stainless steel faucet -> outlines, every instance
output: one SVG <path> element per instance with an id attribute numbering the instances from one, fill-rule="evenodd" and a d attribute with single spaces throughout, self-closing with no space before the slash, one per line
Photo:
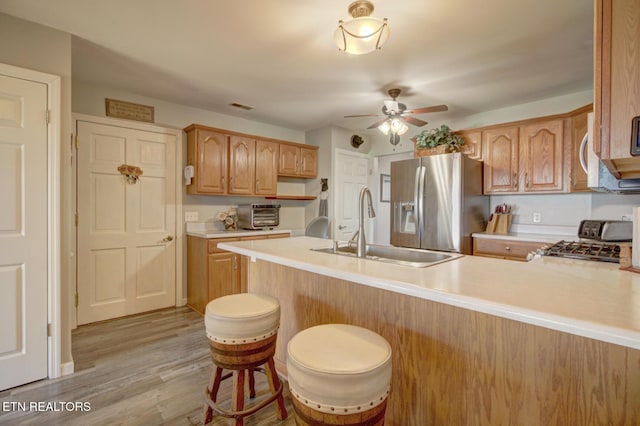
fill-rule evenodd
<path id="1" fill-rule="evenodd" d="M 368 215 L 371 219 L 375 217 L 375 212 L 373 206 L 372 196 L 370 190 L 365 186 L 363 186 L 359 195 L 359 222 L 358 229 L 351 238 L 350 242 L 356 240 L 357 253 L 357 257 L 362 258 L 366 257 L 366 241 L 364 223 L 364 199 L 366 194 L 368 202 Z"/>

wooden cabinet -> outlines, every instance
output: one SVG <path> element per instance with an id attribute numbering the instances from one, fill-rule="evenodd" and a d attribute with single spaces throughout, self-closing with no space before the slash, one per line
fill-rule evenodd
<path id="1" fill-rule="evenodd" d="M 520 167 L 521 173 L 521 183 L 520 187 L 523 192 L 563 192 L 563 163 L 564 141 L 564 120 L 558 119 L 521 126 L 519 132 L 521 159 Z"/>
<path id="2" fill-rule="evenodd" d="M 490 129 L 482 132 L 482 143 L 484 150 L 484 191 L 486 194 L 507 192 L 517 192 L 519 188 L 519 150 L 518 127 L 502 127 L 504 128 Z"/>
<path id="3" fill-rule="evenodd" d="M 198 128 L 194 128 L 187 132 L 188 137 L 187 140 L 188 147 L 187 152 L 187 163 L 194 166 L 194 176 L 191 185 L 187 185 L 187 193 L 192 194 L 203 194 L 218 195 L 226 193 L 227 156 L 228 142 L 228 136 L 219 132 Z"/>
<path id="4" fill-rule="evenodd" d="M 547 244 L 542 242 L 537 242 L 497 239 L 492 238 L 473 238 L 473 254 L 477 256 L 491 257 L 504 259 L 525 261 L 529 253 L 533 252 Z"/>
<path id="5" fill-rule="evenodd" d="M 640 38 L 640 0 L 596 0 L 595 23 L 595 89 L 594 118 L 595 122 L 593 146 L 594 150 L 609 169 L 618 178 L 640 178 L 640 157 L 631 157 L 632 118 L 640 116 L 640 49 L 638 45 Z"/>
<path id="6" fill-rule="evenodd" d="M 254 195 L 255 183 L 255 171 L 256 165 L 255 158 L 256 143 L 255 139 L 238 136 L 231 136 L 229 142 L 229 164 L 228 173 L 229 177 L 228 194 L 239 195 Z"/>
<path id="7" fill-rule="evenodd" d="M 275 195 L 277 192 L 277 176 L 279 156 L 279 143 L 261 140 L 257 140 L 255 152 L 255 195 Z"/>
<path id="8" fill-rule="evenodd" d="M 219 243 L 226 242 L 289 237 L 290 233 L 278 233 L 280 234 L 258 235 L 209 239 L 187 235 L 187 305 L 203 314 L 207 303 L 215 298 L 247 291 L 248 273 L 248 259 L 244 256 L 217 248 Z"/>
<path id="9" fill-rule="evenodd" d="M 317 147 L 307 147 L 299 145 L 285 144 L 280 143 L 280 147 L 278 173 L 280 176 L 313 178 L 317 176 L 317 163 L 318 159 L 317 152 Z"/>
<path id="10" fill-rule="evenodd" d="M 317 176 L 318 147 L 313 147 L 287 142 L 282 142 L 204 126 L 193 124 L 184 129 L 187 134 L 187 164 L 194 166 L 194 176 L 191 184 L 187 186 L 187 194 L 257 196 L 276 196 L 278 176 L 313 178 Z"/>
<path id="11" fill-rule="evenodd" d="M 570 159 L 570 171 L 569 176 L 571 192 L 585 191 L 589 190 L 587 180 L 587 175 L 582 168 L 580 162 L 580 145 L 587 131 L 587 115 L 592 109 L 590 106 L 575 114 L 568 119 L 568 123 L 570 143 L 566 143 L 567 149 L 565 151 Z"/>
<path id="12" fill-rule="evenodd" d="M 486 194 L 505 193 L 521 193 L 564 192 L 564 119 L 559 119 L 547 121 L 536 121 L 519 126 L 502 127 L 484 130 L 482 134 L 482 142 L 484 149 L 485 172 L 484 181 L 484 190 Z"/>
<path id="13" fill-rule="evenodd" d="M 468 131 L 459 131 L 455 133 L 463 139 L 464 143 L 461 148 L 461 152 L 468 156 L 469 158 L 478 160 L 483 162 L 482 139 L 482 130 L 470 130 Z"/>
<path id="14" fill-rule="evenodd" d="M 209 301 L 222 296 L 241 293 L 244 290 L 241 288 L 240 259 L 240 255 L 233 253 L 220 253 L 216 254 L 211 254 L 207 255 L 207 292 Z"/>

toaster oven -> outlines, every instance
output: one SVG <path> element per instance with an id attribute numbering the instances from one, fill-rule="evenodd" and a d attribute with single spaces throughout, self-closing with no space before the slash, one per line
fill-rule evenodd
<path id="1" fill-rule="evenodd" d="M 239 205 L 237 209 L 238 219 L 238 227 L 245 229 L 260 229 L 277 227 L 279 224 L 279 210 L 281 206 L 278 204 L 257 204 L 249 204 Z"/>

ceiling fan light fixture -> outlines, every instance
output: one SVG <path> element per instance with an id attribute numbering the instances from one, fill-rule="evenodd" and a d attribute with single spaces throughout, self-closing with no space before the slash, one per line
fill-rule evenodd
<path id="1" fill-rule="evenodd" d="M 391 126 L 389 120 L 387 120 L 383 122 L 378 128 L 385 136 L 388 135 L 391 129 Z"/>
<path id="2" fill-rule="evenodd" d="M 340 20 L 338 28 L 334 33 L 334 41 L 340 51 L 355 55 L 360 55 L 369 53 L 381 48 L 388 38 L 390 33 L 386 17 L 382 19 L 370 16 L 374 9 L 373 4 L 368 1 L 357 1 L 349 5 L 348 11 L 354 19 L 346 21 Z"/>
<path id="3" fill-rule="evenodd" d="M 408 130 L 408 126 L 403 122 L 397 118 L 393 118 L 391 121 L 390 128 L 391 126 L 391 132 L 395 133 L 396 134 L 401 135 L 405 134 Z"/>

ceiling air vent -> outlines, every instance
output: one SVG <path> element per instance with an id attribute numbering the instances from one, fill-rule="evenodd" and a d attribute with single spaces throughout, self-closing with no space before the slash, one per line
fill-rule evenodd
<path id="1" fill-rule="evenodd" d="M 233 102 L 235 103 L 228 104 L 231 106 L 242 109 L 247 110 L 251 110 L 255 108 L 253 107 L 237 103 Z"/>

